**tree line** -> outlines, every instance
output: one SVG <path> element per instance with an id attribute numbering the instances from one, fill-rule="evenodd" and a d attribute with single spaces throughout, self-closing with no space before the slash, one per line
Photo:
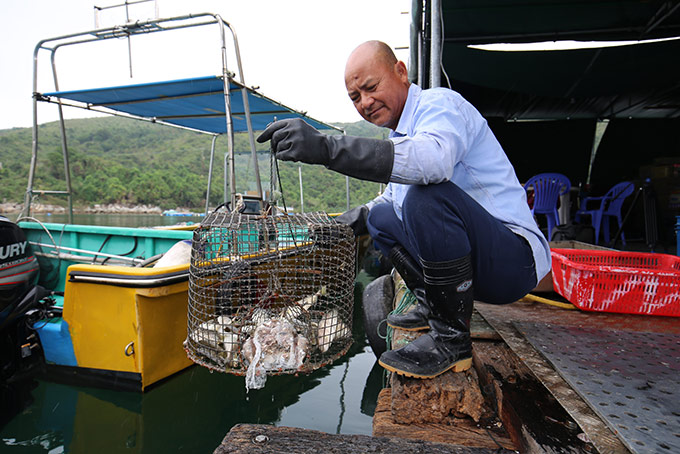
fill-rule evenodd
<path id="1" fill-rule="evenodd" d="M 180 207 L 204 209 L 210 161 L 211 136 L 123 118 L 108 117 L 71 120 L 65 122 L 75 208 L 83 208 L 94 204 L 115 203 L 130 205 L 156 205 L 164 209 Z M 273 161 L 266 144 L 258 145 L 258 160 L 263 190 L 275 189 L 286 206 L 298 212 L 301 208 L 299 178 L 302 174 L 304 211 L 340 212 L 347 208 L 346 178 L 321 166 Z M 31 128 L 14 128 L 0 131 L 0 200 L 4 202 L 22 202 L 26 188 L 31 156 Z M 66 190 L 59 124 L 53 122 L 40 125 L 38 131 L 40 148 L 33 189 L 38 190 Z M 256 190 L 254 166 L 246 134 L 235 134 L 236 192 Z M 217 139 L 211 187 L 211 208 L 222 202 L 224 186 L 224 156 L 227 150 L 226 136 Z M 350 205 L 354 206 L 375 197 L 380 189 L 379 184 L 350 179 Z M 387 130 L 362 122 L 335 124 L 351 135 L 379 138 L 386 138 Z M 57 196 L 41 196 L 39 202 L 65 205 L 65 199 Z M 271 178 L 278 173 L 273 186 Z"/>

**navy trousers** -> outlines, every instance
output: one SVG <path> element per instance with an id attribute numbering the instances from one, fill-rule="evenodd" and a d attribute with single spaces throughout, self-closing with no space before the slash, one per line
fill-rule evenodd
<path id="1" fill-rule="evenodd" d="M 451 181 L 434 185 L 413 185 L 408 191 L 403 204 L 403 223 L 396 215 L 391 203 L 376 204 L 370 211 L 367 222 L 368 230 L 378 249 L 386 256 L 395 245 L 402 245 L 414 258 L 432 262 L 443 262 L 470 255 L 473 268 L 474 299 L 493 304 L 506 304 L 517 300 L 533 289 L 537 283 L 534 261 L 531 247 L 525 239 L 511 231 Z"/>

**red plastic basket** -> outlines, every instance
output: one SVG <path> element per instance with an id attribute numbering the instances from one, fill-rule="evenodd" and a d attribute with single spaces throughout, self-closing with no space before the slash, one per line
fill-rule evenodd
<path id="1" fill-rule="evenodd" d="M 673 316 L 680 316 L 680 257 L 665 254 L 552 248 L 552 268 L 554 290 L 582 310 L 605 312 Z"/>

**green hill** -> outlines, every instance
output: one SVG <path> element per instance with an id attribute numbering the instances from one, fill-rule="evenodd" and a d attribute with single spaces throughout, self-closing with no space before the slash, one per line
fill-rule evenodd
<path id="1" fill-rule="evenodd" d="M 204 208 L 210 158 L 211 136 L 123 118 L 110 117 L 72 120 L 66 122 L 74 202 L 76 208 L 106 203 L 157 205 L 164 208 Z M 345 177 L 322 167 L 286 162 L 278 162 L 283 197 L 287 206 L 299 211 L 300 199 L 298 168 L 302 168 L 304 210 L 336 212 L 346 209 Z M 31 128 L 16 128 L 0 131 L 0 202 L 23 202 L 31 156 Z M 39 126 L 40 149 L 34 189 L 66 190 L 58 122 L 51 122 Z M 235 138 L 237 187 L 238 192 L 256 189 L 254 167 L 250 154 L 247 135 L 237 134 Z M 222 199 L 224 184 L 224 158 L 227 148 L 226 136 L 217 139 L 216 152 L 211 194 L 211 208 Z M 350 206 L 357 205 L 373 198 L 379 191 L 379 184 L 350 179 Z M 387 130 L 363 122 L 335 124 L 351 135 L 386 138 Z M 272 162 L 266 146 L 262 144 L 258 158 L 263 190 L 269 191 Z M 42 196 L 39 202 L 65 205 L 65 198 Z"/>

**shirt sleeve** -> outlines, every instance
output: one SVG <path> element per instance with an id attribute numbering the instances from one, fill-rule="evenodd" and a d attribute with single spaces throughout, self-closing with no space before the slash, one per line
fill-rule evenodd
<path id="1" fill-rule="evenodd" d="M 388 184 L 382 194 L 379 195 L 372 200 L 365 204 L 370 209 L 374 206 L 380 203 L 392 203 L 393 200 L 392 195 L 392 189 L 390 184 Z"/>
<path id="2" fill-rule="evenodd" d="M 407 184 L 434 184 L 450 180 L 453 176 L 454 168 L 466 155 L 474 130 L 474 118 L 464 101 L 442 92 L 437 92 L 421 99 L 413 115 L 409 130 L 403 135 L 390 138 L 395 146 L 394 164 L 391 178 L 392 182 Z"/>

